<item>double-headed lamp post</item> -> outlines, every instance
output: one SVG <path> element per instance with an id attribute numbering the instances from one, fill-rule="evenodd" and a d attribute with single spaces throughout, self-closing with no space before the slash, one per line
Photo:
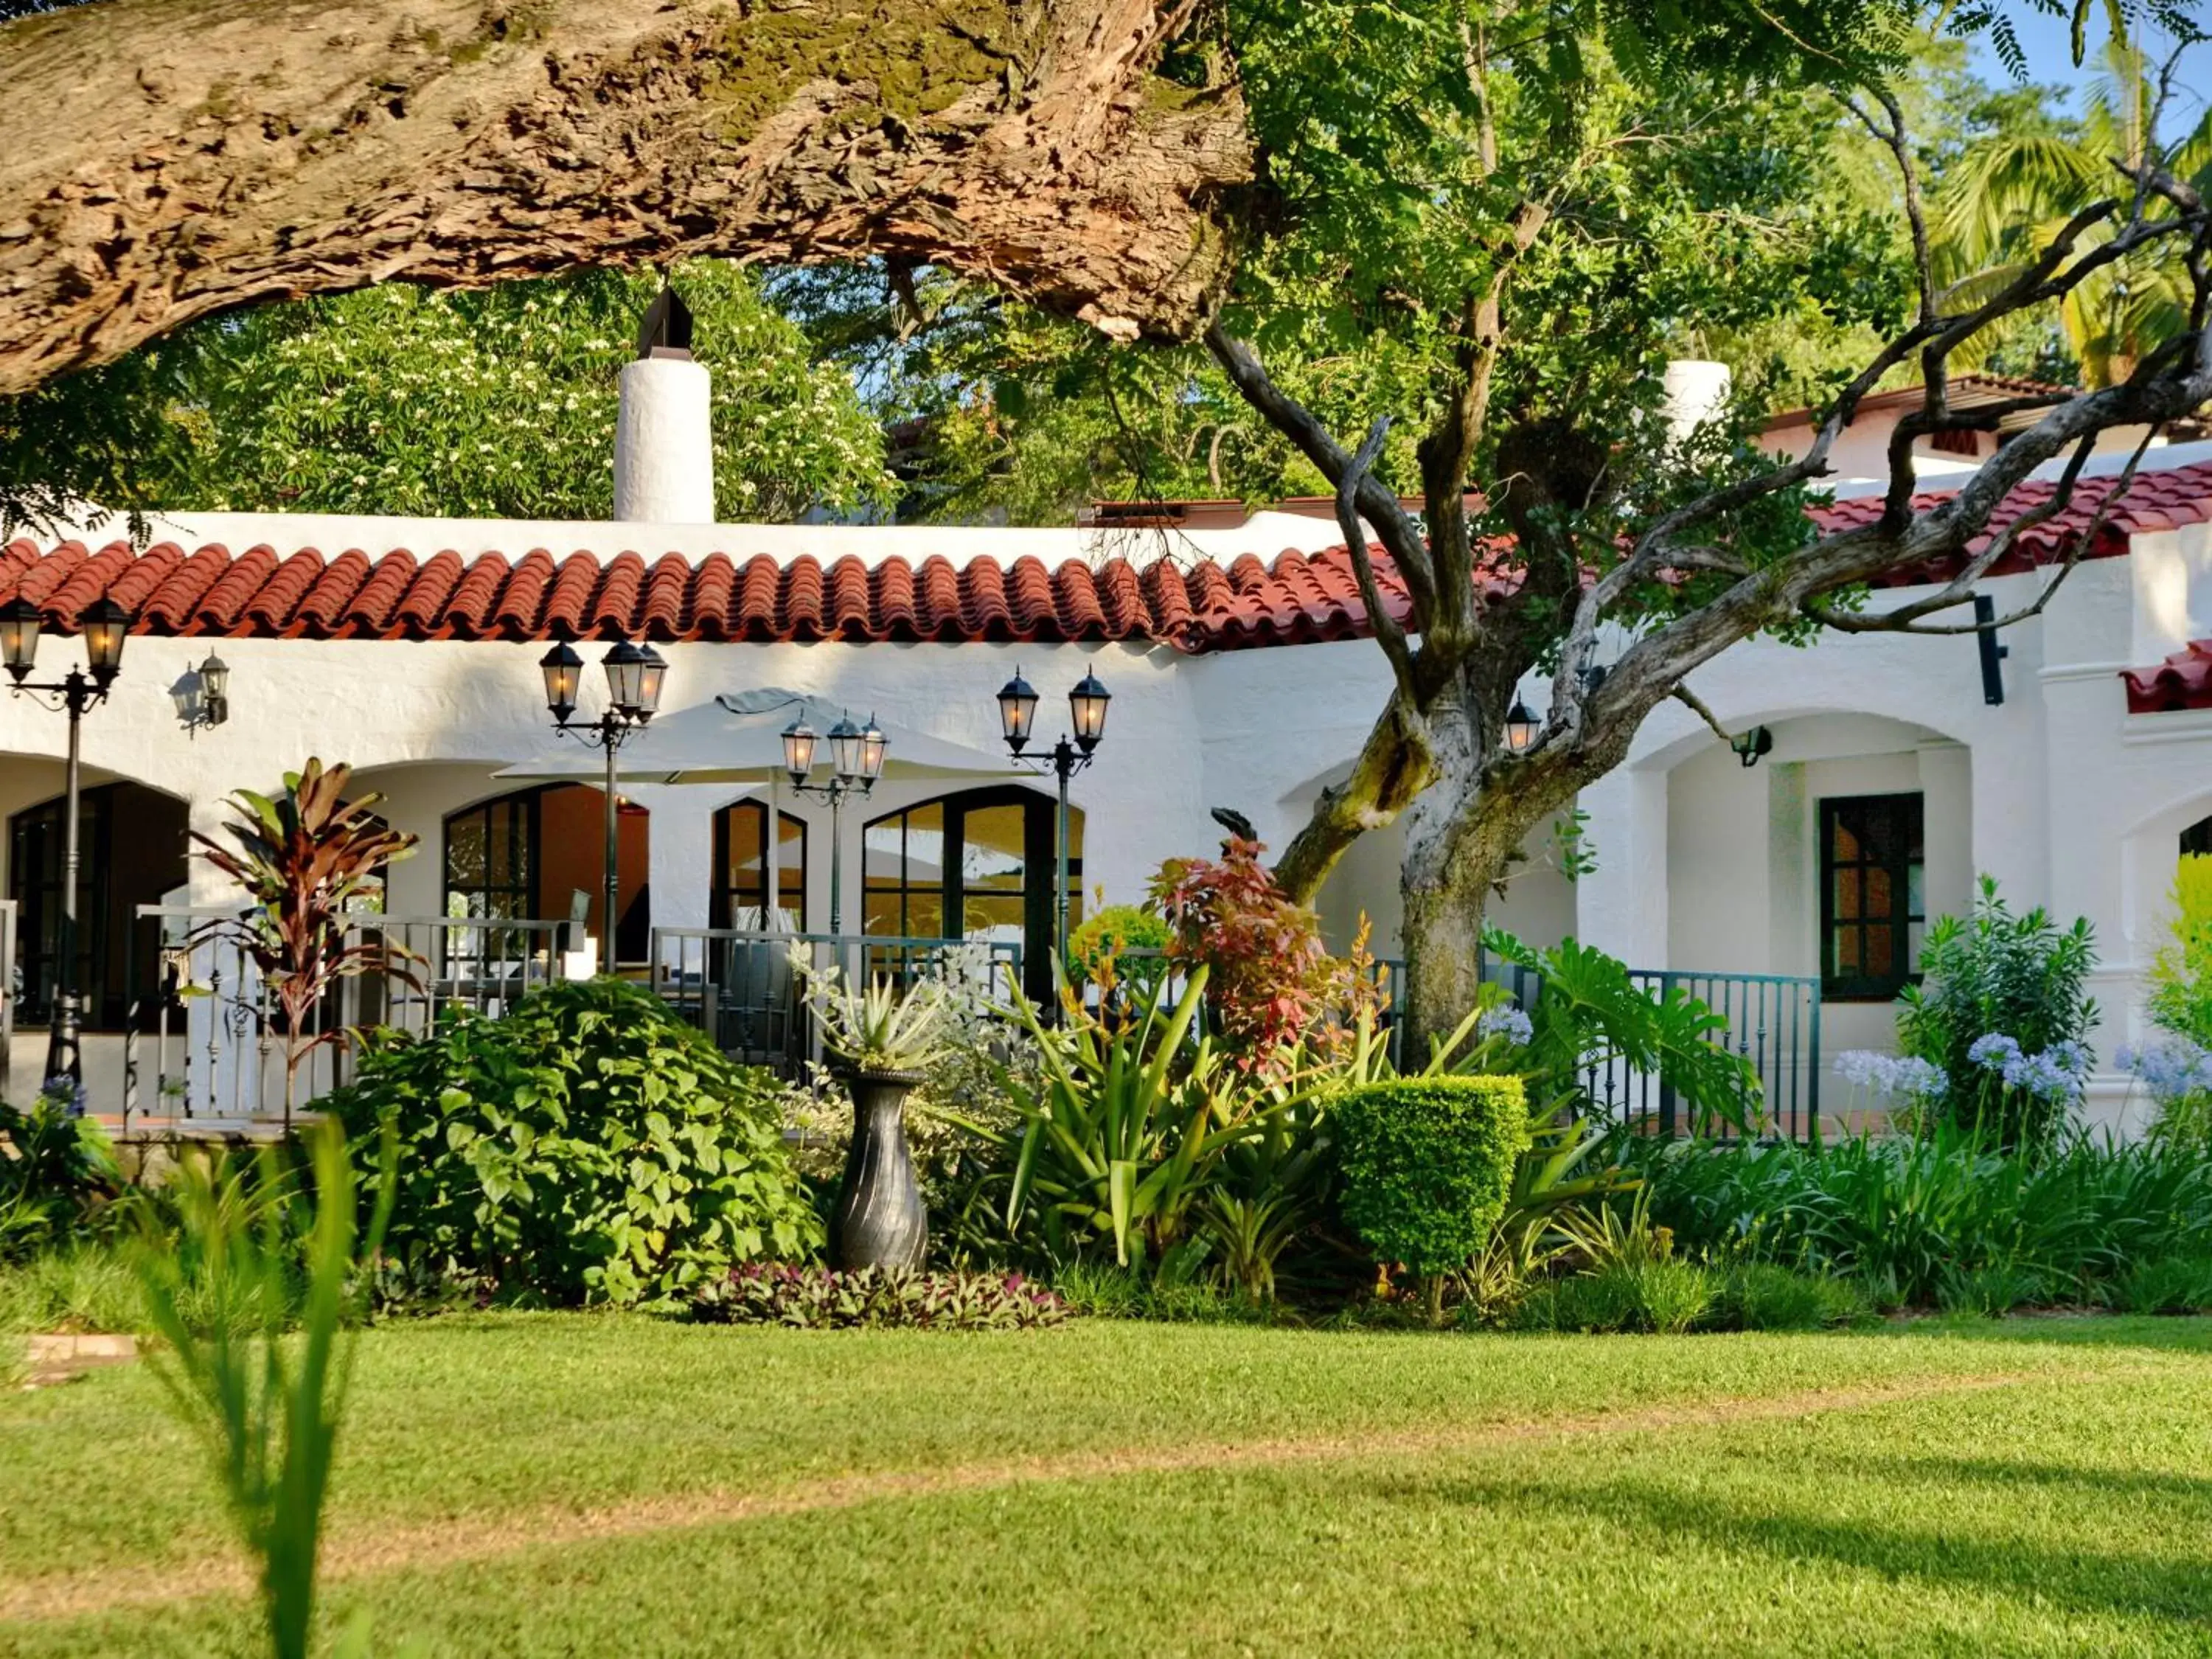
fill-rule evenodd
<path id="1" fill-rule="evenodd" d="M 1031 737 L 1039 696 L 1023 677 L 1018 665 L 1015 675 L 997 694 L 1003 733 L 1018 766 L 1038 775 L 1052 773 L 1058 781 L 1058 806 L 1055 831 L 1054 949 L 1064 963 L 1067 940 L 1067 896 L 1069 849 L 1069 781 L 1073 774 L 1089 765 L 1102 738 L 1111 695 L 1093 673 L 1087 672 L 1068 694 L 1072 735 L 1064 733 L 1049 750 L 1033 755 L 1024 752 Z"/>
<path id="2" fill-rule="evenodd" d="M 856 726 L 846 714 L 828 733 L 833 775 L 823 784 L 811 781 L 821 739 L 802 715 L 781 733 L 786 768 L 794 793 L 828 799 L 832 810 L 830 874 L 830 932 L 833 936 L 842 935 L 842 805 L 848 794 L 868 795 L 881 775 L 887 757 L 888 739 L 872 714 L 865 726 Z"/>
<path id="3" fill-rule="evenodd" d="M 602 970 L 611 976 L 617 967 L 619 817 L 617 752 L 629 735 L 647 725 L 659 708 L 667 664 L 649 643 L 641 647 L 626 641 L 617 642 L 602 660 L 608 687 L 607 708 L 596 720 L 574 720 L 584 659 L 566 641 L 559 642 L 541 659 L 546 700 L 556 729 L 604 750 L 605 758 L 605 804 L 604 901 L 601 951 Z"/>
<path id="4" fill-rule="evenodd" d="M 40 606 L 21 596 L 0 610 L 0 656 L 17 696 L 27 692 L 68 717 L 64 820 L 64 849 L 56 976 L 46 1076 L 82 1079 L 81 1008 L 74 981 L 80 848 L 80 722 L 85 710 L 106 700 L 116 678 L 131 614 L 105 597 L 84 610 L 77 622 L 86 642 L 88 669 L 71 668 L 59 682 L 30 682 L 43 622 Z"/>

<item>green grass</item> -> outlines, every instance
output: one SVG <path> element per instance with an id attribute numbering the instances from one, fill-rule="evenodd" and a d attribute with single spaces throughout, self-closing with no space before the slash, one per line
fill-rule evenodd
<path id="1" fill-rule="evenodd" d="M 419 1637 L 437 1654 L 948 1653 L 2208 1653 L 2212 1638 L 2212 1321 L 1950 1321 L 1854 1335 L 1587 1338 L 1361 1334 L 1091 1322 L 1037 1334 L 972 1336 L 688 1328 L 616 1316 L 541 1316 L 424 1322 L 370 1333 L 335 1484 L 330 1625 L 371 1609 L 381 1650 Z M 0 1401 L 0 1605 L 78 1574 L 88 1606 L 0 1622 L 0 1654 L 251 1652 L 251 1610 L 234 1589 L 100 1611 L 108 1585 L 191 1587 L 234 1559 L 199 1448 L 166 1413 L 153 1377 L 134 1369 Z M 718 1498 L 805 1498 L 829 1480 L 897 1477 L 827 1506 L 715 1519 Z M 690 1500 L 699 1513 L 631 1512 L 627 1528 L 533 1542 L 571 1512 Z M 1730 1403 L 1787 1397 L 1790 1415 L 1739 1415 Z M 1861 1391 L 1808 1414 L 1809 1389 Z M 1296 1454 L 1316 1436 L 1336 1443 L 1327 1457 Z M 1644 1413 L 1612 1432 L 1589 1419 Z"/>

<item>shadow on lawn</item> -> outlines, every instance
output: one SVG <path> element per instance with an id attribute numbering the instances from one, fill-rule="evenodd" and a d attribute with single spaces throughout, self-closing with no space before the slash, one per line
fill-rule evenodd
<path id="1" fill-rule="evenodd" d="M 1942 1516 L 1989 1515 L 1989 1494 L 1961 1488 L 2030 1485 L 2078 1495 L 2078 1506 L 2106 1520 L 2115 1499 L 2140 1498 L 2160 1505 L 2160 1534 L 2176 1539 L 2202 1539 L 2212 1527 L 2212 1482 L 2170 1474 L 2090 1470 L 1997 1462 L 1896 1457 L 1875 1461 L 1813 1459 L 1790 1467 L 1791 1481 L 1818 1492 L 1833 1489 L 1821 1465 L 1835 1463 L 1835 1482 L 1893 1480 L 1901 1510 L 1920 1494 L 1932 1525 L 1918 1529 L 1757 1508 L 1744 1500 L 1674 1488 L 1660 1480 L 1622 1478 L 1574 1486 L 1530 1480 L 1409 1481 L 1376 1485 L 1376 1496 L 1431 1504 L 1439 1499 L 1526 1515 L 1547 1513 L 1571 1526 L 1646 1528 L 1661 1539 L 1699 1543 L 1740 1555 L 1750 1569 L 1823 1560 L 1896 1578 L 1942 1582 L 1997 1593 L 2045 1608 L 2071 1613 L 2148 1616 L 2201 1627 L 2212 1617 L 2212 1577 L 2199 1560 L 2035 1547 L 2016 1538 L 1968 1536 L 1942 1530 Z"/>

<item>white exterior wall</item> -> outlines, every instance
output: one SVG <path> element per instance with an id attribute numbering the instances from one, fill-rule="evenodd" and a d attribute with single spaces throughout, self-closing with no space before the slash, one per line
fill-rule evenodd
<path id="1" fill-rule="evenodd" d="M 2085 563 L 2043 617 L 2008 631 L 2004 704 L 1985 705 L 1974 640 L 1879 635 L 1740 646 L 1692 676 L 1692 685 L 1732 732 L 1766 723 L 1778 746 L 1756 769 L 1742 769 L 1688 710 L 1669 704 L 1650 718 L 1624 767 L 1583 793 L 1598 869 L 1576 884 L 1532 878 L 1498 915 L 1533 939 L 1571 931 L 1642 966 L 1803 973 L 1813 969 L 1816 805 L 1822 795 L 1917 787 L 1927 794 L 1930 907 L 1964 903 L 1975 872 L 1996 875 L 2012 902 L 2090 917 L 2100 939 L 2100 1051 L 2139 1033 L 2140 977 L 2158 945 L 2179 830 L 2212 811 L 2212 713 L 2128 717 L 2119 675 L 2212 632 L 2212 527 L 2139 537 L 2134 557 Z M 1085 884 L 1115 902 L 1137 899 L 1161 859 L 1214 846 L 1213 805 L 1240 810 L 1278 849 L 1303 821 L 1317 789 L 1348 768 L 1389 689 L 1387 665 L 1370 642 L 1180 655 L 1164 647 L 979 645 L 668 645 L 667 713 L 765 685 L 806 690 L 977 750 L 1000 750 L 994 693 L 1018 661 L 1043 696 L 1040 736 L 1060 730 L 1066 688 L 1092 666 L 1115 694 L 1105 742 L 1072 792 L 1086 817 Z M 535 644 L 223 640 L 234 711 L 227 726 L 188 735 L 179 725 L 170 689 L 210 648 L 205 639 L 132 638 L 112 695 L 82 726 L 88 780 L 125 776 L 185 799 L 195 828 L 212 828 L 225 791 L 267 785 L 311 754 L 350 762 L 390 797 L 389 817 L 426 843 L 392 878 L 391 908 L 415 915 L 438 908 L 446 813 L 513 787 L 491 773 L 562 749 L 546 727 Z M 197 528 L 241 546 L 361 548 L 673 546 L 885 552 L 1081 556 L 1086 532 L 731 527 L 469 526 L 263 517 L 218 525 L 198 514 Z M 704 924 L 713 811 L 751 791 L 726 786 L 625 788 L 651 811 L 653 919 L 665 926 Z M 65 722 L 27 698 L 0 698 L 0 814 L 58 793 Z M 1333 937 L 1367 913 L 1378 955 L 1397 948 L 1396 861 L 1387 834 L 1353 851 L 1323 903 Z M 956 786 L 888 783 L 844 814 L 846 923 L 858 929 L 862 822 Z M 811 917 L 828 923 L 828 808 L 782 800 L 811 825 Z M 1832 1017 L 1828 1047 L 1882 1040 L 1887 1014 L 1875 1008 Z M 2002 611 L 2032 595 L 2032 578 L 1984 582 Z M 82 659 L 75 640 L 46 641 L 41 673 Z M 596 648 L 587 647 L 586 714 L 601 696 Z M 2096 1095 L 2100 1112 L 2117 1116 L 2120 1091 L 2108 1078 Z M 191 882 L 196 902 L 220 896 L 204 867 Z"/>

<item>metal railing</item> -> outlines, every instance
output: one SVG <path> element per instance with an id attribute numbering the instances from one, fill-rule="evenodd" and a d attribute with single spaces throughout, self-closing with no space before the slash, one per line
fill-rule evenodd
<path id="1" fill-rule="evenodd" d="M 286 1095 L 286 1021 L 240 931 L 222 926 L 251 914 L 240 907 L 138 906 L 134 967 L 139 969 L 125 1033 L 121 1109 L 125 1133 L 146 1119 L 252 1121 L 278 1115 Z M 494 1017 L 558 975 L 563 921 L 471 917 L 397 916 L 363 912 L 349 922 L 347 944 L 380 943 L 396 963 L 390 970 L 341 980 L 318 1002 L 308 1029 L 316 1036 L 345 1028 L 388 1028 L 420 1035 L 432 1029 L 443 1009 L 459 1005 Z M 349 1079 L 352 1055 L 348 1046 L 326 1041 L 303 1060 L 293 1098 L 303 1105 Z"/>
<path id="2" fill-rule="evenodd" d="M 793 1076 L 822 1058 L 821 1037 L 807 1012 L 804 988 L 792 957 L 797 946 L 817 969 L 836 965 L 855 987 L 881 977 L 903 985 L 925 974 L 943 971 L 949 960 L 975 952 L 990 990 L 1003 994 L 1010 975 L 1020 984 L 1024 957 L 1020 943 L 743 930 L 657 927 L 652 934 L 653 990 L 711 1037 L 725 1054 L 744 1064 L 765 1066 Z"/>
<path id="3" fill-rule="evenodd" d="M 1821 1074 L 1821 994 L 1818 978 L 1693 970 L 1629 969 L 1630 981 L 1660 1002 L 1684 995 L 1705 1003 L 1722 1022 L 1708 1037 L 1713 1045 L 1745 1060 L 1758 1079 L 1759 1096 L 1753 1116 L 1768 1137 L 1793 1139 L 1808 1139 L 1819 1121 Z M 1666 1137 L 1698 1130 L 1670 1080 L 1616 1060 L 1593 1064 L 1583 1074 L 1583 1085 L 1594 1109 Z M 1504 987 L 1513 1002 L 1533 1010 L 1542 989 L 1540 971 L 1492 957 L 1484 960 L 1483 978 Z"/>

